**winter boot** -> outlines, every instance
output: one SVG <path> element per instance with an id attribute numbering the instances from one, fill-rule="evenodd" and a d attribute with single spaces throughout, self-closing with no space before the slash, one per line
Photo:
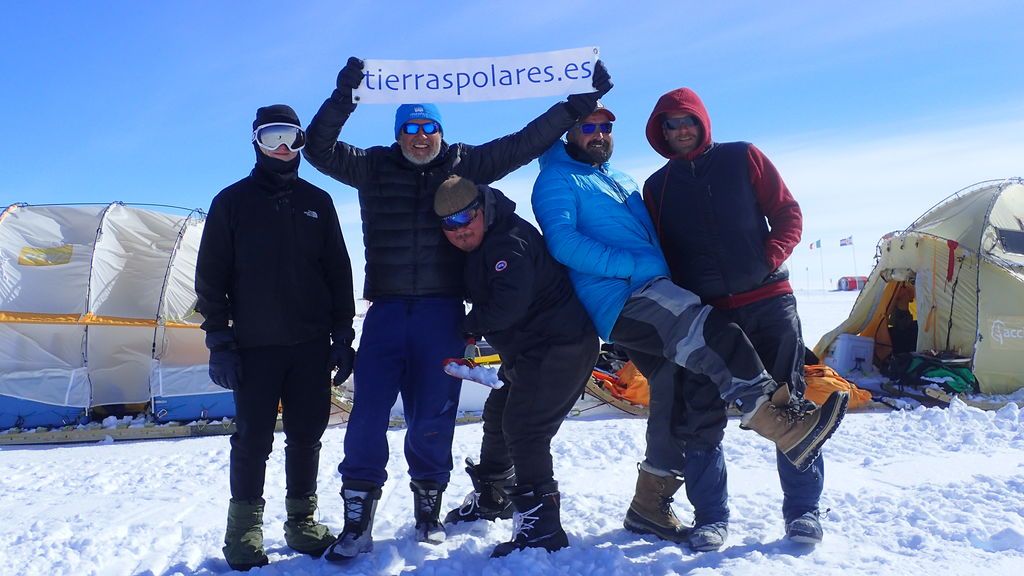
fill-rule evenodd
<path id="1" fill-rule="evenodd" d="M 416 537 L 418 541 L 433 544 L 439 544 L 444 542 L 446 538 L 446 530 L 439 520 L 440 509 L 443 495 L 446 485 L 430 481 L 411 480 L 410 484 L 414 497 L 414 511 L 416 523 Z"/>
<path id="2" fill-rule="evenodd" d="M 270 562 L 264 551 L 262 526 L 265 501 L 260 498 L 255 500 L 230 500 L 229 505 L 226 531 L 224 541 L 223 553 L 230 568 L 239 571 L 246 571 L 254 567 L 265 566 Z"/>
<path id="3" fill-rule="evenodd" d="M 687 543 L 691 550 L 698 552 L 714 551 L 720 549 L 724 544 L 728 536 L 727 522 L 721 521 L 696 526 L 691 530 L 687 539 Z"/>
<path id="4" fill-rule="evenodd" d="M 662 539 L 680 543 L 686 538 L 687 532 L 671 507 L 672 497 L 683 484 L 683 480 L 673 475 L 659 476 L 649 470 L 641 463 L 638 467 L 639 472 L 634 496 L 628 510 L 623 524 L 627 530 L 641 534 L 652 534 Z"/>
<path id="5" fill-rule="evenodd" d="M 805 544 L 817 544 L 821 542 L 823 538 L 823 531 L 819 519 L 819 511 L 815 509 L 807 512 L 800 516 L 786 523 L 786 534 L 787 538 L 794 542 Z"/>
<path id="6" fill-rule="evenodd" d="M 489 521 L 512 518 L 514 512 L 511 501 L 507 494 L 507 490 L 514 486 L 516 479 L 514 466 L 495 474 L 481 474 L 478 466 L 473 463 L 472 459 L 466 458 L 466 471 L 473 484 L 473 491 L 466 496 L 461 506 L 450 511 L 444 519 L 444 523 L 449 525 L 464 522 L 473 522 L 481 519 Z"/>
<path id="7" fill-rule="evenodd" d="M 381 491 L 380 487 L 368 482 L 350 482 L 344 483 L 341 492 L 345 509 L 345 522 L 343 530 L 334 543 L 328 547 L 324 556 L 327 561 L 339 563 L 350 560 L 361 553 L 367 553 L 373 550 L 372 527 L 377 503 L 381 496 Z"/>
<path id="8" fill-rule="evenodd" d="M 770 398 L 763 396 L 758 399 L 754 409 L 744 414 L 741 419 L 741 428 L 753 430 L 762 436 L 774 442 L 777 447 L 798 470 L 804 470 L 818 457 L 822 446 L 834 432 L 845 414 L 850 394 L 845 391 L 834 391 L 821 406 L 808 410 L 792 405 L 788 386 L 782 383 Z"/>
<path id="9" fill-rule="evenodd" d="M 327 526 L 315 520 L 314 515 L 317 509 L 317 497 L 315 494 L 310 496 L 301 498 L 286 498 L 285 503 L 287 519 L 284 525 L 284 534 L 287 545 L 298 552 L 318 557 L 335 541 Z"/>
<path id="10" fill-rule="evenodd" d="M 495 547 L 491 554 L 492 558 L 503 557 L 517 550 L 528 548 L 542 548 L 551 552 L 567 547 L 568 540 L 560 522 L 560 495 L 557 489 L 557 482 L 551 481 L 535 486 L 520 486 L 511 490 L 510 495 L 515 511 L 512 539 Z"/>

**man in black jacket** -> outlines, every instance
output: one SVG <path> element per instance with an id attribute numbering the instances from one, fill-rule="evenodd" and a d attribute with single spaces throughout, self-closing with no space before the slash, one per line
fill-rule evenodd
<path id="1" fill-rule="evenodd" d="M 468 333 L 485 336 L 502 358 L 499 378 L 506 385 L 490 393 L 484 407 L 482 443 L 479 466 L 467 458 L 467 470 L 475 487 L 461 507 L 451 510 L 444 522 L 449 523 L 510 517 L 514 506 L 516 530 L 510 542 L 500 544 L 492 553 L 495 558 L 530 546 L 554 551 L 569 545 L 560 523 L 558 483 L 554 480 L 550 442 L 587 382 L 599 353 L 599 340 L 585 309 L 576 297 L 563 266 L 551 257 L 538 230 L 514 213 L 515 204 L 496 189 L 475 185 L 467 179 L 453 176 L 440 185 L 433 204 L 449 242 L 466 253 L 465 278 L 472 309 L 464 322 Z"/>
<path id="2" fill-rule="evenodd" d="M 345 458 L 339 466 L 346 517 L 344 530 L 325 557 L 338 563 L 372 549 L 372 525 L 375 506 L 387 477 L 388 448 L 386 438 L 390 410 L 401 393 L 407 426 L 405 451 L 414 499 L 417 540 L 430 543 L 442 542 L 446 536 L 438 515 L 452 467 L 451 447 L 461 382 L 437 369 L 443 358 L 463 355 L 465 343 L 462 336 L 465 288 L 462 277 L 464 255 L 444 239 L 432 209 L 436 188 L 453 173 L 487 185 L 537 157 L 578 120 L 596 108 L 598 98 L 613 86 L 603 64 L 598 60 L 591 79 L 595 92 L 571 95 L 517 132 L 477 146 L 444 141 L 441 112 L 432 104 L 405 104 L 397 109 L 393 145 L 362 149 L 336 139 L 355 107 L 351 92 L 363 81 L 363 61 L 351 57 L 337 77 L 337 87 L 310 122 L 305 157 L 322 172 L 358 190 L 367 263 L 363 298 L 373 302 L 362 327 L 359 362 L 355 369 L 355 402 L 345 439 Z"/>
<path id="3" fill-rule="evenodd" d="M 216 384 L 234 391 L 236 432 L 231 437 L 230 468 L 231 491 L 224 552 L 231 569 L 242 570 L 267 564 L 262 535 L 263 492 L 267 458 L 271 452 L 279 402 L 282 406 L 285 437 L 286 505 L 285 539 L 289 547 L 318 557 L 334 540 L 327 527 L 314 520 L 320 440 L 329 420 L 331 369 L 337 367 L 336 384 L 350 376 L 355 353 L 352 347 L 354 306 L 351 266 L 331 196 L 298 177 L 299 156 L 306 138 L 295 112 L 286 105 L 260 107 L 252 127 L 256 164 L 250 175 L 222 190 L 211 203 L 199 249 L 195 284 L 210 356 L 210 377 Z"/>

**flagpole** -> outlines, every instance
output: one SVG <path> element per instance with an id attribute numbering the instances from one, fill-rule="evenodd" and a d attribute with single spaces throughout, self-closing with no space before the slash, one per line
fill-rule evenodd
<path id="1" fill-rule="evenodd" d="M 857 276 L 856 255 L 855 250 L 855 246 L 851 241 L 850 245 L 852 250 L 853 258 L 853 263 L 854 275 Z"/>

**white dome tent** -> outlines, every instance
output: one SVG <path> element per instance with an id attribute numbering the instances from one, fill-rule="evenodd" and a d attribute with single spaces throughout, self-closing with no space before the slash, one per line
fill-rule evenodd
<path id="1" fill-rule="evenodd" d="M 194 279 L 196 256 L 206 214 L 196 209 L 177 215 L 117 202 L 107 205 L 10 205 L 0 216 L 0 429 L 14 427 L 59 426 L 82 422 L 92 408 L 149 404 L 156 421 L 207 419 L 234 415 L 231 393 L 214 385 L 207 376 L 208 357 L 195 307 Z"/>

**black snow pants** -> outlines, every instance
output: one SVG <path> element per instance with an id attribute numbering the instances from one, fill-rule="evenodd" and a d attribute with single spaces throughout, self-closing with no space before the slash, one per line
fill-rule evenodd
<path id="1" fill-rule="evenodd" d="M 330 341 L 325 338 L 288 346 L 271 346 L 239 349 L 242 363 L 241 383 L 234 393 L 236 408 L 236 432 L 231 436 L 230 467 L 230 483 L 232 500 L 255 500 L 263 496 L 267 460 L 272 450 L 279 401 L 281 405 L 285 437 L 286 497 L 302 498 L 316 493 L 321 438 L 329 420 L 331 386 L 329 361 Z"/>
<path id="2" fill-rule="evenodd" d="M 503 388 L 491 391 L 484 407 L 480 471 L 499 472 L 514 464 L 519 485 L 539 485 L 554 479 L 550 445 L 562 422 L 580 396 L 591 374 L 599 353 L 599 341 L 595 332 L 591 329 L 573 342 L 559 344 L 543 343 L 508 358 L 503 357 L 499 376 L 505 384 Z"/>

